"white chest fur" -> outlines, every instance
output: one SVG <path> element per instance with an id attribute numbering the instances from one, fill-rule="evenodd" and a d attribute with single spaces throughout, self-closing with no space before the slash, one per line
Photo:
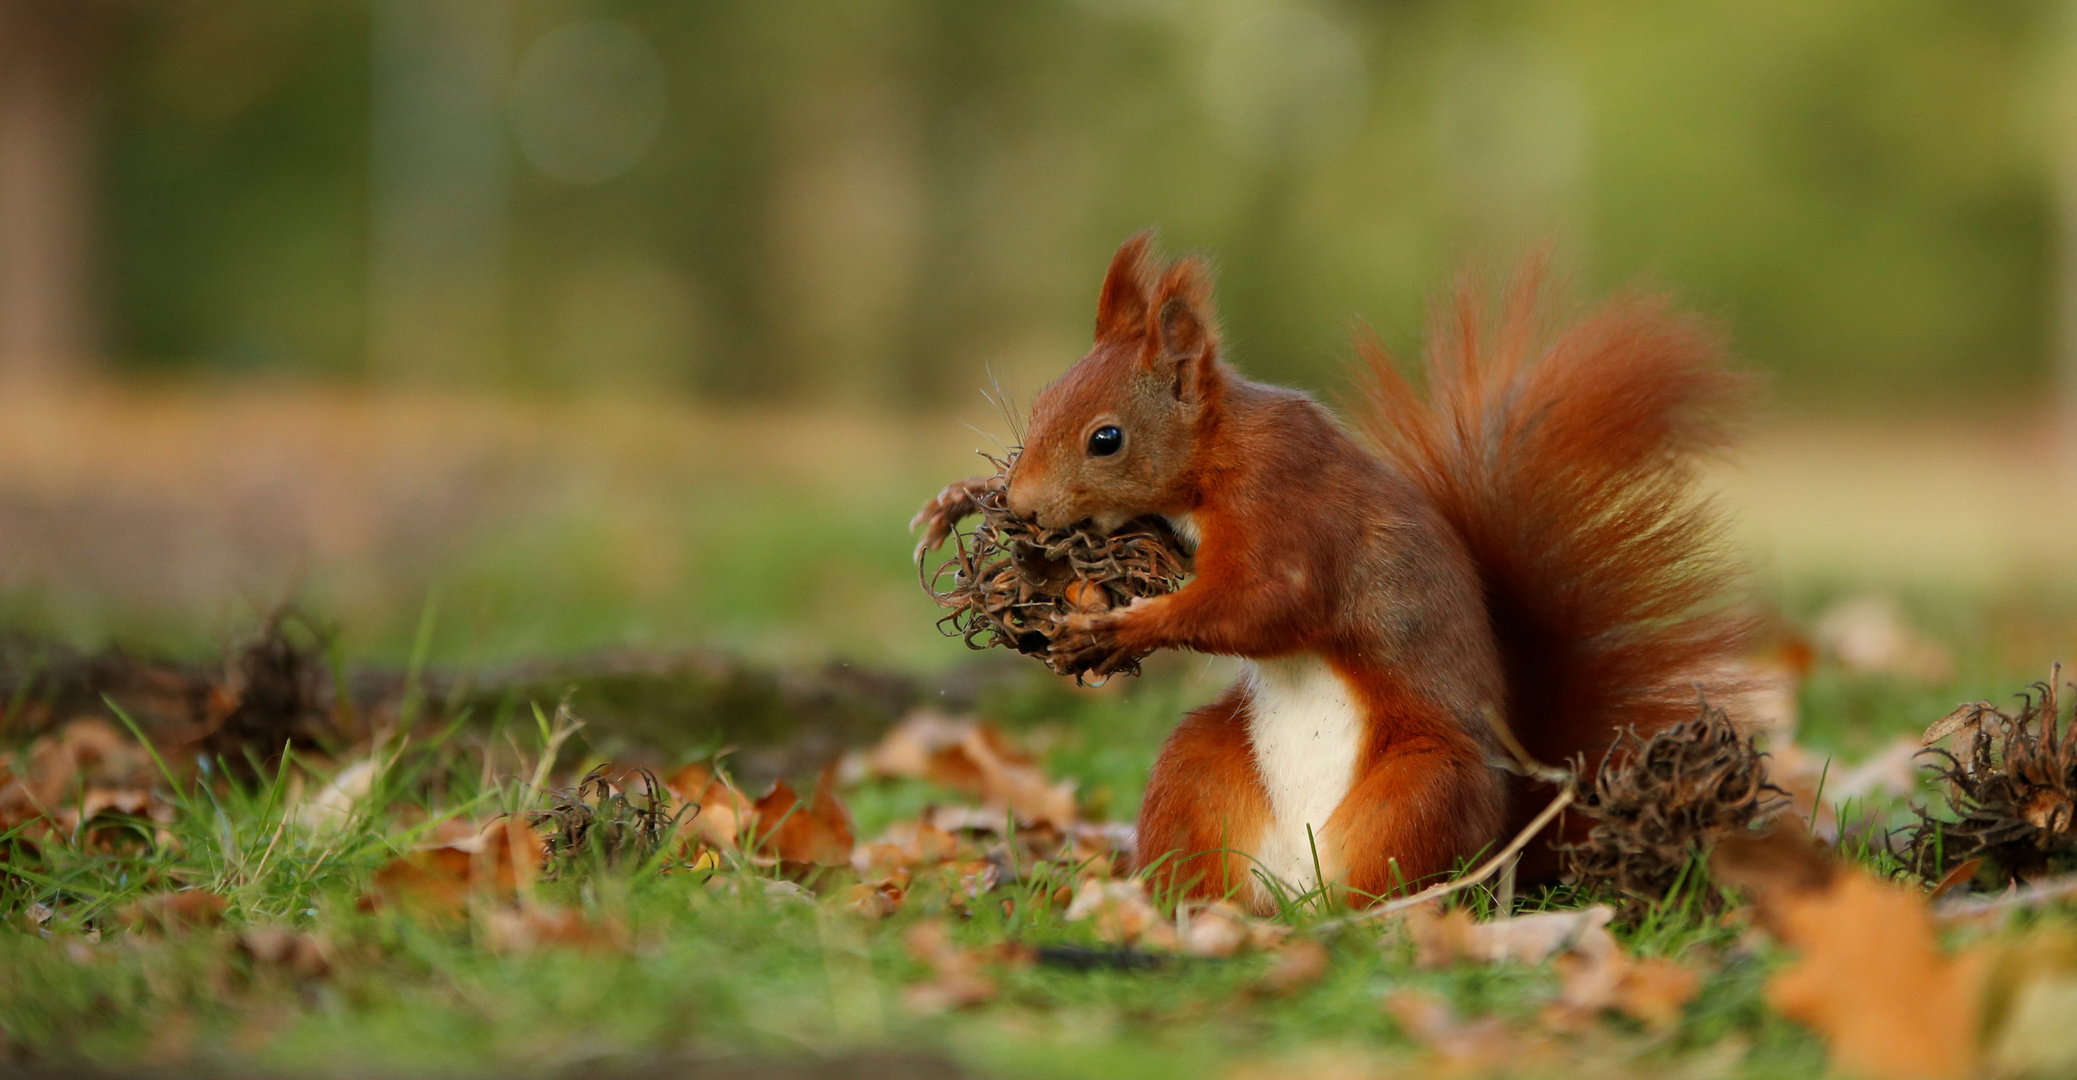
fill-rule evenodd
<path id="1" fill-rule="evenodd" d="M 1250 697 L 1249 735 L 1257 769 L 1268 795 L 1272 818 L 1254 852 L 1258 867 L 1303 892 L 1317 884 L 1314 848 L 1318 846 L 1319 868 L 1331 881 L 1339 872 L 1339 859 L 1330 858 L 1323 827 L 1349 791 L 1363 734 L 1362 717 L 1352 691 L 1322 658 L 1308 654 L 1249 663 L 1246 676 Z"/>

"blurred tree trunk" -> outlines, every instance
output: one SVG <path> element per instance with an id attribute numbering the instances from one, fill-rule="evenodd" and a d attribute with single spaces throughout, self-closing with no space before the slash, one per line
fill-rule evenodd
<path id="1" fill-rule="evenodd" d="M 92 360 L 91 223 L 94 200 L 93 78 L 106 10 L 94 0 L 0 0 L 0 389 L 10 390 L 61 383 L 81 375 Z"/>

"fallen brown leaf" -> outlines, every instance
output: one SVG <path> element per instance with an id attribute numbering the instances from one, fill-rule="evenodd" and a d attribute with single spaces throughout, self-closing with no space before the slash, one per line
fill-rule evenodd
<path id="1" fill-rule="evenodd" d="M 1604 940 L 1610 948 L 1615 944 L 1605 929 L 1614 914 L 1607 906 L 1597 905 L 1583 910 L 1533 913 L 1479 924 L 1462 908 L 1439 914 L 1427 906 L 1410 910 L 1404 924 L 1416 950 L 1416 966 L 1429 969 L 1447 966 L 1461 959 L 1484 963 L 1512 960 L 1527 964 L 1538 964 L 1560 950 L 1580 947 L 1583 941 L 1596 948 Z"/>
<path id="2" fill-rule="evenodd" d="M 1947 958 L 1937 948 L 1934 922 L 1923 898 L 1857 871 L 1839 875 L 1829 889 L 1790 898 L 1780 916 L 1783 939 L 1801 950 L 1798 961 L 1769 980 L 1768 1002 L 1783 1014 L 1823 1034 L 1836 1065 L 1854 1074 L 1888 1080 L 1969 1076 L 1976 1060 L 1984 955 L 1978 950 Z"/>
<path id="3" fill-rule="evenodd" d="M 349 822 L 358 806 L 370 793 L 383 765 L 377 757 L 369 757 L 342 768 L 314 795 L 293 801 L 288 812 L 289 819 L 296 826 L 318 832 L 335 831 Z"/>
<path id="4" fill-rule="evenodd" d="M 1895 599 L 1877 594 L 1843 599 L 1821 614 L 1814 624 L 1812 638 L 1820 648 L 1836 657 L 1847 670 L 1864 674 L 1886 674 L 1926 683 L 1943 682 L 1952 671 L 1953 661 L 1947 650 L 1912 626 Z"/>
<path id="5" fill-rule="evenodd" d="M 1309 1047 L 1294 1054 L 1238 1062 L 1221 1076 L 1220 1080 L 1289 1080 L 1295 1076 L 1306 1080 L 1402 1080 L 1408 1074 L 1388 1059 L 1347 1047 Z"/>
<path id="6" fill-rule="evenodd" d="M 990 724 L 951 719 L 925 709 L 911 715 L 893 729 L 875 747 L 849 762 L 847 775 L 928 780 L 976 798 L 988 807 L 1010 811 L 1023 823 L 1049 825 L 1065 830 L 1077 820 L 1073 781 L 1049 781 L 1034 758 L 1017 747 Z"/>
<path id="7" fill-rule="evenodd" d="M 93 717 L 72 720 L 55 733 L 38 739 L 29 748 L 29 765 L 19 776 L 37 802 L 50 807 L 79 787 L 144 789 L 159 779 L 156 768 L 145 748 L 110 722 Z"/>
<path id="8" fill-rule="evenodd" d="M 237 947 L 249 960 L 255 968 L 281 970 L 299 979 L 314 980 L 328 976 L 333 969 L 332 948 L 325 939 L 284 926 L 251 926 L 237 934 Z"/>
<path id="9" fill-rule="evenodd" d="M 1637 959 L 1627 954 L 1604 932 L 1603 937 L 1559 955 L 1553 963 L 1560 979 L 1560 999 L 1544 1011 L 1544 1023 L 1558 1030 L 1582 1031 L 1603 1011 L 1617 1011 L 1659 1032 L 1671 1031 L 1678 1023 L 1686 1006 L 1700 991 L 1701 975 L 1666 958 Z"/>
<path id="10" fill-rule="evenodd" d="M 1404 925 L 1416 948 L 1416 965 L 1432 969 L 1463 961 L 1486 963 L 1511 961 L 1533 965 L 1551 959 L 1561 982 L 1559 997 L 1543 1014 L 1547 1027 L 1575 1032 L 1591 1025 L 1603 1011 L 1614 1010 L 1662 1031 L 1673 1027 L 1700 987 L 1700 975 L 1668 959 L 1636 959 L 1625 952 L 1607 929 L 1614 913 L 1608 906 L 1598 905 L 1583 910 L 1540 912 L 1478 924 L 1462 909 L 1439 914 L 1426 907 L 1410 910 Z"/>
<path id="11" fill-rule="evenodd" d="M 1294 939 L 1276 950 L 1274 962 L 1255 984 L 1257 993 L 1273 996 L 1288 996 L 1321 980 L 1329 970 L 1331 958 L 1326 946 L 1310 939 Z"/>
<path id="12" fill-rule="evenodd" d="M 956 909 L 964 909 L 998 887 L 1002 880 L 1002 867 L 989 858 L 969 858 L 941 864 L 925 873 L 921 880 L 932 884 L 934 891 L 942 895 L 945 903 Z"/>
<path id="13" fill-rule="evenodd" d="M 1180 948 L 1187 955 L 1218 958 L 1234 956 L 1244 949 L 1265 950 L 1275 948 L 1290 936 L 1291 929 L 1288 925 L 1251 917 L 1231 902 L 1220 901 L 1184 911 L 1185 927 L 1180 936 Z"/>
<path id="14" fill-rule="evenodd" d="M 1938 900 L 1956 888 L 1965 885 L 1974 878 L 1985 862 L 1982 857 L 1974 857 L 1963 861 L 1951 868 L 1934 886 L 1927 894 L 1928 902 Z"/>
<path id="15" fill-rule="evenodd" d="M 847 866 L 851 860 L 854 837 L 849 811 L 835 798 L 833 771 L 827 770 L 808 802 L 803 803 L 785 781 L 776 781 L 772 789 L 755 803 L 756 814 L 769 830 L 759 837 L 760 848 L 784 863 L 811 866 Z"/>
<path id="16" fill-rule="evenodd" d="M 956 837 L 928 821 L 908 820 L 895 823 L 878 840 L 859 846 L 852 854 L 852 867 L 862 876 L 874 876 L 898 869 L 911 869 L 939 864 L 957 858 L 961 845 Z"/>
<path id="17" fill-rule="evenodd" d="M 451 916 L 464 911 L 473 895 L 502 900 L 532 887 L 547 851 L 541 838 L 519 818 L 501 817 L 463 834 L 393 860 L 375 873 L 370 890 L 360 901 L 364 908 L 392 906 L 426 916 Z"/>
<path id="18" fill-rule="evenodd" d="M 1459 1018 L 1442 999 L 1421 991 L 1401 990 L 1389 994 L 1382 1002 L 1385 1010 L 1407 1034 L 1431 1051 L 1452 1074 L 1477 1076 L 1507 1066 L 1519 1066 L 1534 1047 L 1514 1035 L 1498 1017 L 1489 1016 L 1470 1021 Z"/>
<path id="19" fill-rule="evenodd" d="M 525 904 L 515 908 L 501 907 L 490 909 L 485 916 L 486 942 L 494 952 L 513 954 L 529 953 L 545 948 L 574 948 L 594 950 L 622 947 L 624 935 L 611 923 L 592 920 L 579 910 L 543 904 Z"/>
<path id="20" fill-rule="evenodd" d="M 169 933 L 213 927 L 221 921 L 226 905 L 223 897 L 198 889 L 147 895 L 128 904 L 118 914 L 119 921 L 130 930 Z"/>
<path id="21" fill-rule="evenodd" d="M 1796 961 L 1771 978 L 1765 995 L 1780 1013 L 1816 1030 L 1824 1038 L 1835 1066 L 1846 1073 L 1878 1080 L 1934 1080 L 1971 1075 L 1979 1056 L 1978 1039 L 1988 953 L 1979 948 L 1950 957 L 1939 950 L 1934 917 L 1923 896 L 1839 864 L 1807 837 L 1789 830 L 1720 846 L 1710 863 L 1718 880 L 1758 894 L 1763 925 L 1800 953 Z"/>
<path id="22" fill-rule="evenodd" d="M 745 834 L 754 829 L 758 818 L 754 802 L 733 786 L 726 777 L 703 764 L 695 763 L 686 766 L 663 781 L 665 787 L 681 802 L 696 806 L 697 810 L 681 818 L 678 827 L 679 834 L 711 847 L 731 852 L 737 850 Z"/>
<path id="23" fill-rule="evenodd" d="M 886 877 L 876 881 L 862 881 L 849 886 L 843 893 L 843 903 L 846 909 L 865 918 L 874 920 L 883 919 L 900 909 L 906 897 L 910 880 L 909 872 L 905 869 L 896 869 Z"/>
<path id="24" fill-rule="evenodd" d="M 1068 922 L 1094 918 L 1097 937 L 1111 944 L 1167 950 L 1179 948 L 1180 941 L 1174 925 L 1160 915 L 1147 898 L 1143 882 L 1139 880 L 1106 880 L 1090 876 L 1082 881 L 1064 916 Z"/>
<path id="25" fill-rule="evenodd" d="M 89 844 L 101 850 L 123 838 L 120 830 L 98 830 L 94 819 L 106 813 L 153 820 L 162 826 L 173 819 L 173 807 L 153 787 L 162 780 L 145 747 L 106 721 L 83 716 L 37 739 L 23 753 L 0 752 L 0 830 L 15 830 L 18 838 L 35 842 L 54 835 L 71 836 L 85 833 Z"/>
<path id="26" fill-rule="evenodd" d="M 942 921 L 933 920 L 910 927 L 903 939 L 911 954 L 931 968 L 932 980 L 907 986 L 903 996 L 904 1002 L 912 1011 L 932 1013 L 971 1006 L 990 1000 L 997 993 L 997 982 L 986 972 L 985 958 L 981 953 L 959 947 L 952 941 L 949 929 Z"/>
<path id="27" fill-rule="evenodd" d="M 1756 912 L 1763 927 L 1780 936 L 1783 908 L 1794 899 L 1823 892 L 1829 888 L 1841 870 L 1830 850 L 1791 822 L 1761 835 L 1735 835 L 1722 838 L 1709 856 L 1708 867 L 1713 881 L 1749 894 L 1756 900 Z"/>

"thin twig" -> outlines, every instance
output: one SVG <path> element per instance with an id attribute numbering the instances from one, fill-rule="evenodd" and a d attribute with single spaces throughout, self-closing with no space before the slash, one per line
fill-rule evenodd
<path id="1" fill-rule="evenodd" d="M 1538 833 L 1575 800 L 1575 788 L 1568 783 L 1541 813 L 1524 827 L 1503 849 L 1471 873 L 1430 887 L 1410 896 L 1376 905 L 1363 911 L 1318 925 L 1313 929 L 1317 932 L 1331 932 L 1431 902 L 1485 881 L 1519 854 Z"/>
<path id="2" fill-rule="evenodd" d="M 1565 769 L 1544 764 L 1536 760 L 1519 741 L 1506 721 L 1496 709 L 1489 705 L 1481 707 L 1481 716 L 1512 758 L 1512 763 L 1496 763 L 1519 775 L 1554 784 L 1565 784 L 1574 779 L 1572 773 Z"/>
<path id="3" fill-rule="evenodd" d="M 2035 907 L 2058 900 L 2077 896 L 2077 874 L 2064 874 L 2031 884 L 2024 888 L 2011 890 L 1994 897 L 1954 899 L 1934 905 L 1934 915 L 1941 920 L 1962 919 L 2016 909 Z"/>

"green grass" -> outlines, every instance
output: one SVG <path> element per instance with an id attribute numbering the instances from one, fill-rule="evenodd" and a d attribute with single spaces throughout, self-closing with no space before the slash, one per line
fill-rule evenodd
<path id="1" fill-rule="evenodd" d="M 953 1015 L 914 1015 L 901 1005 L 901 988 L 928 973 L 901 945 L 902 930 L 920 919 L 950 918 L 960 942 L 1096 945 L 1089 922 L 1071 923 L 1033 899 L 1072 879 L 1061 871 L 1007 887 L 965 910 L 949 905 L 946 892 L 919 886 L 895 917 L 871 924 L 844 912 L 837 901 L 770 901 L 752 881 L 731 897 L 716 884 L 745 871 L 667 873 L 585 866 L 540 887 L 542 898 L 619 929 L 621 946 L 499 955 L 479 917 L 444 924 L 357 905 L 376 869 L 411 848 L 441 820 L 523 808 L 532 798 L 517 776 L 486 776 L 478 747 L 497 740 L 468 725 L 447 725 L 434 735 L 387 748 L 395 758 L 364 812 L 338 833 L 312 833 L 288 822 L 291 767 L 247 776 L 221 761 L 171 791 L 176 810 L 165 837 L 141 821 L 119 853 L 79 841 L 44 844 L 33 858 L 19 845 L 0 874 L 0 1027 L 13 1054 L 32 1060 L 259 1067 L 342 1075 L 373 1069 L 486 1072 L 564 1067 L 681 1053 L 816 1056 L 865 1047 L 936 1048 L 988 1074 L 1017 1077 L 1132 1076 L 1202 1079 L 1241 1059 L 1277 1059 L 1323 1047 L 1415 1060 L 1416 1048 L 1379 1006 L 1386 992 L 1409 988 L 1436 993 L 1465 1016 L 1494 1015 L 1528 1026 L 1558 985 L 1549 967 L 1508 964 L 1416 971 L 1410 946 L 1391 925 L 1351 927 L 1326 938 L 1335 958 L 1327 978 L 1287 999 L 1252 993 L 1267 959 L 1177 960 L 1154 972 L 1006 967 L 996 1000 Z M 1656 1035 L 1616 1018 L 1579 1052 L 1602 1067 L 1652 1072 L 1699 1061 L 1733 1041 L 1743 1049 L 1730 1076 L 1820 1076 L 1824 1057 L 1816 1038 L 1764 1009 L 1760 987 L 1775 956 L 1741 947 L 1738 929 L 1701 916 L 1679 895 L 1620 935 L 1639 954 L 1677 957 L 1710 973 L 1677 1031 Z M 1081 696 L 1040 722 L 1050 766 L 1118 816 L 1129 816 L 1158 740 L 1192 690 L 1173 664 L 1124 693 Z M 1826 710 L 1850 701 L 1908 729 L 1921 702 L 1951 701 L 1951 691 L 1913 691 L 1824 671 L 1804 693 L 1813 732 L 1828 732 Z M 163 936 L 123 928 L 114 915 L 141 894 L 181 887 L 207 889 L 229 901 L 221 929 Z M 244 957 L 234 943 L 240 929 L 280 923 L 323 936 L 334 951 L 331 975 L 303 982 Z M 919 782 L 873 784 L 846 792 L 863 837 L 950 795 Z M 1300 897 L 1285 912 L 1303 931 L 1324 914 Z M 41 934 L 24 928 L 32 903 L 55 911 Z M 1525 897 L 1527 907 L 1577 902 L 1555 892 Z M 1491 897 L 1474 889 L 1463 900 L 1485 912 Z M 539 744 L 530 720 L 512 729 Z"/>

